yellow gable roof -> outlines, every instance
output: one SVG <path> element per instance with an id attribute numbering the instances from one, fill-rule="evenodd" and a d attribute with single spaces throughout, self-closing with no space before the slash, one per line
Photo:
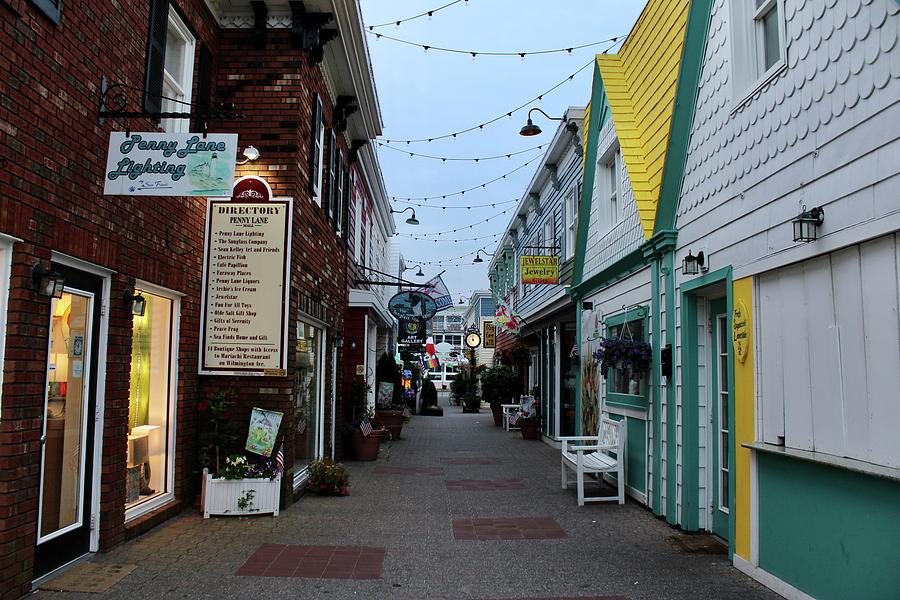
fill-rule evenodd
<path id="1" fill-rule="evenodd" d="M 618 54 L 596 56 L 622 153 L 627 168 L 645 236 L 652 236 L 663 175 L 663 169 L 672 121 L 678 76 L 682 57 L 690 0 L 650 0 Z"/>

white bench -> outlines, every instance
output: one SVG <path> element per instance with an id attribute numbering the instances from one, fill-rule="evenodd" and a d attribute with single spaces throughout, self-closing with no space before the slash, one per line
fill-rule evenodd
<path id="1" fill-rule="evenodd" d="M 520 404 L 516 403 L 517 404 L 502 404 L 501 407 L 503 418 L 504 427 L 506 431 L 512 431 L 520 429 L 514 425 L 514 419 L 520 409 Z"/>
<path id="2" fill-rule="evenodd" d="M 619 505 L 625 503 L 625 440 L 624 419 L 618 422 L 604 417 L 601 421 L 598 435 L 567 437 L 561 437 L 561 458 L 562 488 L 567 490 L 570 484 L 567 471 L 570 469 L 576 472 L 576 483 L 579 507 L 588 502 L 618 501 Z M 614 473 L 617 480 L 618 494 L 614 496 L 601 496 L 585 497 L 585 475 L 595 475 L 598 483 L 602 484 L 604 473 Z M 573 446 L 571 442 L 583 442 Z"/>

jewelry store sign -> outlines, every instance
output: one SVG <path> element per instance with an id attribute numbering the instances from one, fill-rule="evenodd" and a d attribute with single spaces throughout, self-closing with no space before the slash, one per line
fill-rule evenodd
<path id="1" fill-rule="evenodd" d="M 104 195 L 189 196 L 229 196 L 234 178 L 238 138 L 238 134 L 209 134 L 205 137 L 199 134 L 137 133 L 112 132 L 110 136 L 104 182 Z"/>
<path id="2" fill-rule="evenodd" d="M 285 376 L 287 365 L 287 314 L 289 303 L 289 284 L 290 237 L 292 218 L 292 198 L 271 198 L 271 191 L 265 181 L 257 177 L 245 177 L 234 184 L 233 198 L 209 198 L 205 236 L 200 362 L 200 374 L 263 376 Z"/>
<path id="3" fill-rule="evenodd" d="M 558 284 L 559 278 L 559 256 L 530 256 L 524 255 L 520 257 L 520 262 L 521 284 Z"/>

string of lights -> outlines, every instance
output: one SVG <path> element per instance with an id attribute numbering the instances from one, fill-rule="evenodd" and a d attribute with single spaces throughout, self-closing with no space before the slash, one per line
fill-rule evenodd
<path id="1" fill-rule="evenodd" d="M 432 17 L 434 13 L 438 12 L 464 1 L 468 3 L 469 0 L 454 0 L 446 4 L 413 16 L 375 25 L 368 26 L 368 29 L 371 31 L 377 28 L 393 25 L 398 27 L 403 23 L 425 17 Z"/>
<path id="2" fill-rule="evenodd" d="M 436 243 L 441 242 L 450 242 L 455 243 L 469 241 L 475 241 L 487 239 L 496 239 L 502 235 L 501 233 L 494 234 L 470 238 L 446 239 L 433 239 L 422 237 L 419 235 L 402 233 L 398 233 L 395 235 L 411 238 L 420 241 L 431 241 Z"/>
<path id="3" fill-rule="evenodd" d="M 494 208 L 495 207 L 518 202 L 518 198 L 513 200 L 464 206 L 440 206 L 431 204 L 417 203 L 406 201 L 401 201 L 402 203 L 418 207 L 446 210 L 449 209 L 461 209 L 470 210 L 474 208 L 490 207 Z"/>
<path id="4" fill-rule="evenodd" d="M 510 212 L 514 208 L 512 207 L 501 212 L 476 222 L 468 225 L 464 225 L 454 229 L 445 231 L 419 234 L 424 237 L 431 237 L 445 235 L 458 232 L 466 229 L 470 229 L 477 225 L 488 222 L 494 219 Z"/>
<path id="5" fill-rule="evenodd" d="M 508 117 L 538 101 L 542 101 L 544 96 L 554 91 L 569 81 L 573 80 L 578 74 L 594 63 L 594 58 L 576 71 L 547 90 L 539 94 L 533 98 L 504 113 L 477 125 L 453 132 L 441 135 L 433 136 L 428 138 L 406 139 L 388 139 L 382 140 L 386 143 L 404 143 L 408 144 L 412 143 L 427 142 L 450 138 L 455 138 L 459 135 L 471 132 L 477 130 L 482 130 L 486 126 Z"/>
<path id="6" fill-rule="evenodd" d="M 376 36 L 376 39 L 384 38 L 396 42 L 424 49 L 426 52 L 430 50 L 450 53 L 471 55 L 473 59 L 480 55 L 482 56 L 503 57 L 519 57 L 523 59 L 527 56 L 541 55 L 559 53 L 565 53 L 572 54 L 573 51 L 610 42 L 614 42 L 621 36 L 578 45 L 560 48 L 538 50 L 520 51 L 476 51 L 451 48 L 429 45 L 402 39 L 369 30 L 366 32 Z"/>
<path id="7" fill-rule="evenodd" d="M 468 192 L 487 187 L 486 186 L 505 179 L 510 175 L 522 169 L 535 161 L 540 159 L 544 155 L 540 155 L 532 158 L 523 164 L 500 176 L 475 186 L 461 190 L 445 194 L 439 195 L 420 197 L 404 197 L 392 196 L 391 201 L 401 201 L 407 203 L 412 200 L 418 200 L 425 201 L 439 199 L 444 199 L 459 195 L 464 195 Z M 448 207 L 451 208 L 463 208 L 461 207 Z"/>
<path id="8" fill-rule="evenodd" d="M 459 256 L 451 257 L 430 261 L 425 261 L 421 262 L 422 265 L 443 266 L 449 265 L 459 260 L 473 256 L 479 252 L 486 252 L 489 246 L 487 245 L 475 250 Z"/>
<path id="9" fill-rule="evenodd" d="M 541 150 L 544 145 L 540 145 L 526 149 L 510 153 L 491 156 L 477 157 L 468 158 L 462 157 L 443 157 L 408 151 L 379 141 L 378 146 L 390 149 L 407 154 L 411 157 L 417 157 L 445 161 L 471 161 L 477 163 L 481 161 L 495 160 L 504 158 L 508 159 L 514 156 L 536 150 Z"/>

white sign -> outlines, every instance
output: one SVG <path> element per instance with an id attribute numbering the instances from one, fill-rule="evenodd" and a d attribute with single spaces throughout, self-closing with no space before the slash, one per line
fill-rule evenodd
<path id="1" fill-rule="evenodd" d="M 201 330 L 200 374 L 211 374 L 284 376 L 287 366 L 287 329 L 292 202 L 291 198 L 276 198 L 269 201 L 257 202 L 219 198 L 208 200 L 203 286 L 203 308 Z"/>
<path id="2" fill-rule="evenodd" d="M 208 134 L 205 138 L 201 134 L 137 133 L 111 132 L 110 137 L 104 184 L 104 195 L 193 196 L 230 196 L 235 170 L 238 134 Z"/>

